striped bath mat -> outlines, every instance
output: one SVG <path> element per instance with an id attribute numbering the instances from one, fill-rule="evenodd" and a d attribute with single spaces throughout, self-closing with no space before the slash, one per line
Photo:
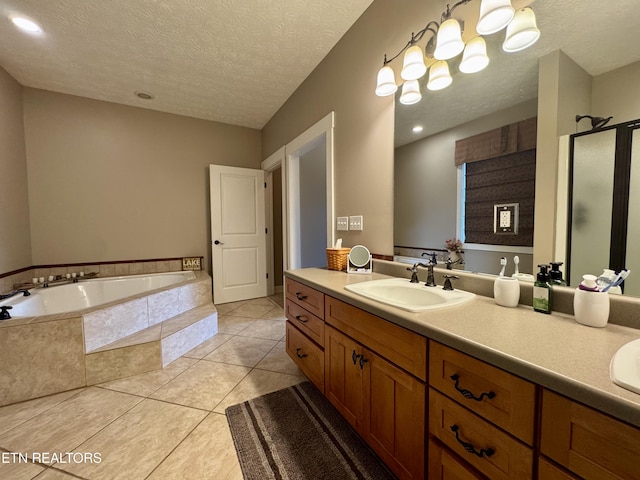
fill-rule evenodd
<path id="1" fill-rule="evenodd" d="M 245 480 L 284 479 L 294 480 L 347 479 L 363 479 L 380 480 L 396 478 L 314 386 L 309 381 L 226 408 L 226 414 Z"/>

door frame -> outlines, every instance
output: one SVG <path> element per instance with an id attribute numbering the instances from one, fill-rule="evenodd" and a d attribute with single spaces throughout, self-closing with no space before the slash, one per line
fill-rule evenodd
<path id="1" fill-rule="evenodd" d="M 285 156 L 286 172 L 283 170 L 283 185 L 286 184 L 286 195 L 287 229 L 285 233 L 287 240 L 287 248 L 285 252 L 285 269 L 295 269 L 301 267 L 300 220 L 299 205 L 300 201 L 299 180 L 299 167 L 300 157 L 317 146 L 323 141 L 325 145 L 326 185 L 326 218 L 327 234 L 326 243 L 327 247 L 333 246 L 335 241 L 334 208 L 334 178 L 333 174 L 334 146 L 334 112 L 332 111 L 319 121 L 285 146 Z"/>
<path id="2" fill-rule="evenodd" d="M 327 196 L 327 246 L 333 246 L 335 241 L 334 206 L 334 122 L 335 112 L 331 112 L 287 144 L 281 147 L 261 163 L 261 167 L 269 178 L 268 184 L 273 171 L 282 167 L 282 206 L 283 270 L 299 268 L 300 250 L 299 237 L 296 233 L 299 229 L 299 212 L 296 207 L 299 203 L 299 179 L 297 175 L 300 156 L 317 146 L 320 141 L 325 141 L 326 182 Z M 266 199 L 267 217 L 267 245 L 273 245 L 273 210 L 272 197 L 268 195 Z M 273 294 L 274 287 L 273 278 L 274 274 L 273 255 L 272 249 L 267 248 L 268 294 Z"/>

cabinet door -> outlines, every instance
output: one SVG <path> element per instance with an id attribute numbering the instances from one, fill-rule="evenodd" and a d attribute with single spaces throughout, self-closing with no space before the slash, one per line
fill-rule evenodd
<path id="1" fill-rule="evenodd" d="M 365 349 L 363 367 L 365 394 L 363 436 L 369 444 L 391 469 L 395 474 L 404 479 L 424 479 L 425 459 L 425 438 L 426 434 L 425 423 L 425 385 L 413 377 L 372 352 Z"/>
<path id="2" fill-rule="evenodd" d="M 360 431 L 363 405 L 362 398 L 363 393 L 362 372 L 359 363 L 363 349 L 361 345 L 332 327 L 326 325 L 325 332 L 325 395 L 342 415 L 356 430 Z"/>

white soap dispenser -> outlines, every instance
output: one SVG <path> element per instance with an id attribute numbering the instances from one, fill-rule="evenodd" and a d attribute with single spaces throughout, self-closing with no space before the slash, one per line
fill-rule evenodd
<path id="1" fill-rule="evenodd" d="M 608 324 L 609 309 L 610 309 L 608 293 L 600 291 L 596 282 L 597 278 L 595 275 L 583 275 L 583 281 L 574 293 L 574 315 L 577 322 L 592 327 L 604 327 Z"/>

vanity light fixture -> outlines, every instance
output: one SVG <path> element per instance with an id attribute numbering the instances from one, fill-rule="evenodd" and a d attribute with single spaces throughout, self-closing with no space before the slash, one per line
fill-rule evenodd
<path id="1" fill-rule="evenodd" d="M 395 56 L 388 58 L 385 54 L 382 68 L 378 71 L 376 95 L 385 96 L 394 94 L 397 90 L 394 72 L 389 64 L 404 53 L 403 66 L 400 76 L 404 81 L 400 101 L 407 105 L 417 103 L 421 98 L 419 81 L 429 70 L 428 90 L 436 90 L 445 88 L 453 82 L 446 60 L 454 59 L 462 53 L 462 58 L 459 64 L 460 71 L 468 74 L 482 71 L 489 63 L 486 43 L 483 36 L 495 33 L 506 27 L 506 36 L 502 47 L 505 52 L 518 52 L 534 44 L 541 36 L 536 24 L 535 14 L 529 6 L 515 11 L 511 4 L 511 0 L 460 0 L 452 6 L 448 4 L 439 21 L 429 21 L 423 29 L 416 33 L 412 33 L 409 41 Z M 465 23 L 463 19 L 453 17 L 454 10 L 472 1 L 480 1 L 480 15 L 476 23 L 476 30 L 478 34 L 465 45 L 462 36 Z M 431 36 L 422 49 L 420 43 L 428 31 Z"/>
<path id="2" fill-rule="evenodd" d="M 43 32 L 42 28 L 34 21 L 22 16 L 11 16 L 10 18 L 12 22 L 15 26 L 21 30 L 31 34 L 39 34 Z"/>

